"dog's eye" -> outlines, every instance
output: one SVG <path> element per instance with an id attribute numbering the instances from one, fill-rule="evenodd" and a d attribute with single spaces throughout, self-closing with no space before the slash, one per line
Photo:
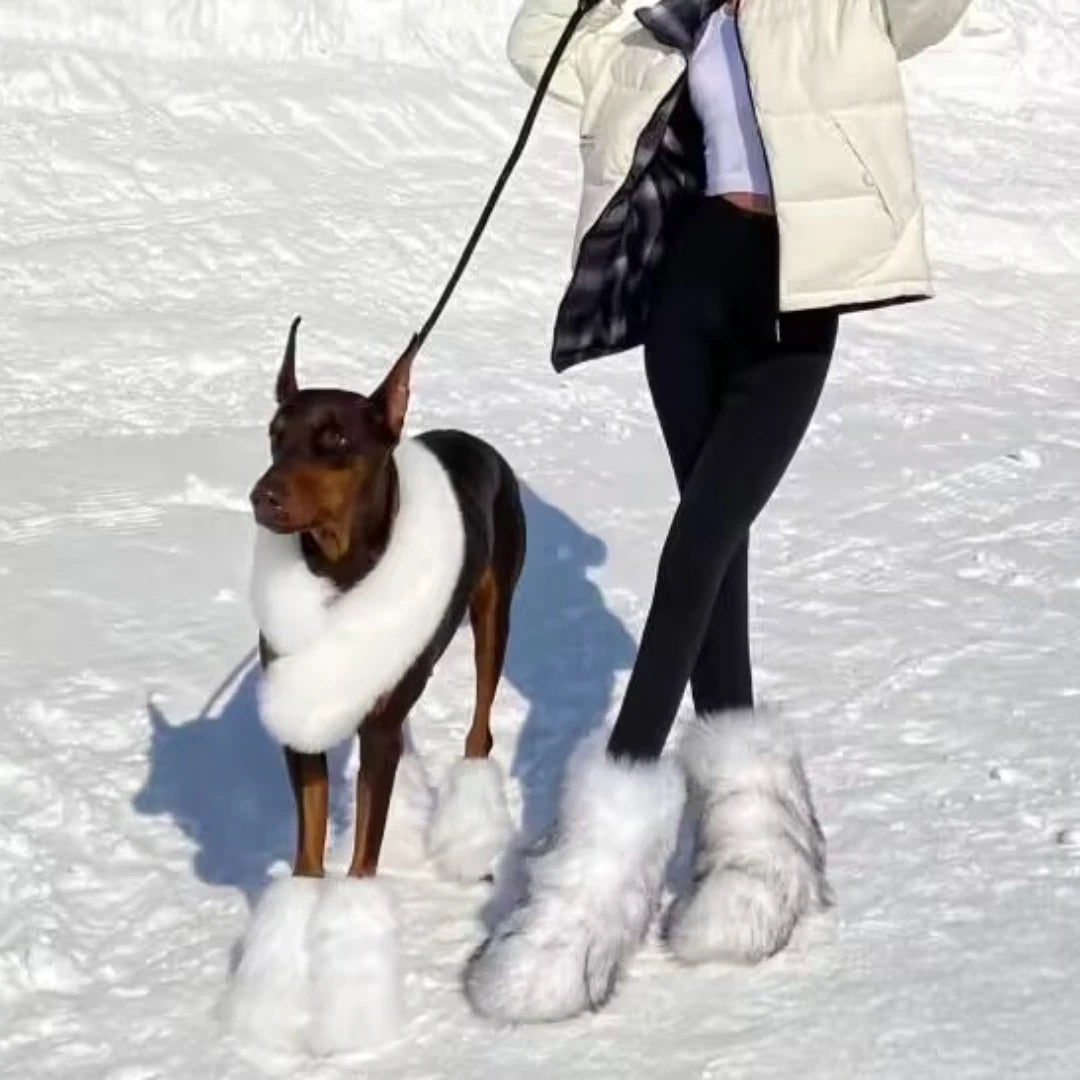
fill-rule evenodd
<path id="1" fill-rule="evenodd" d="M 340 429 L 331 428 L 322 430 L 319 436 L 319 445 L 322 450 L 332 453 L 346 453 L 349 449 L 349 442 L 346 436 Z"/>

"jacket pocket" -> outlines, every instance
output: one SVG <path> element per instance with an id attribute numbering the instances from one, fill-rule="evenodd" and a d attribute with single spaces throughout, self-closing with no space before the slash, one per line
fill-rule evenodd
<path id="1" fill-rule="evenodd" d="M 897 208 L 891 204 L 890 200 L 875 173 L 867 154 L 860 149 L 856 139 L 838 116 L 829 111 L 826 117 L 858 167 L 864 186 L 876 196 L 883 210 L 889 218 L 894 234 L 899 235 L 902 227 Z"/>

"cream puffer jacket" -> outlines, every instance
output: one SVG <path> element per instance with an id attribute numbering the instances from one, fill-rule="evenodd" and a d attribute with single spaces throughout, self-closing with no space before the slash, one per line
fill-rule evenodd
<path id="1" fill-rule="evenodd" d="M 824 307 L 852 309 L 927 297 L 932 291 L 898 62 L 943 39 L 958 22 L 971 0 L 740 0 L 737 23 L 773 186 L 781 248 L 780 307 L 785 311 Z M 687 60 L 718 0 L 601 0 L 581 24 L 555 74 L 550 93 L 580 108 L 584 185 L 574 247 L 574 271 L 556 321 L 553 363 L 557 369 L 639 344 L 647 317 L 650 276 L 664 255 L 664 223 L 673 204 L 702 187 L 700 132 L 684 91 Z M 526 0 L 511 29 L 508 52 L 516 69 L 535 86 L 577 0 Z"/>

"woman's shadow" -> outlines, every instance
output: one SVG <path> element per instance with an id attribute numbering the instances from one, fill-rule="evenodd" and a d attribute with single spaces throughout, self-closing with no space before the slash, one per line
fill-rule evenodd
<path id="1" fill-rule="evenodd" d="M 577 742 L 604 721 L 618 672 L 631 665 L 636 644 L 588 574 L 606 561 L 606 545 L 529 489 L 522 490 L 529 528 L 527 564 L 515 600 L 505 677 L 529 703 L 511 768 L 523 795 L 522 832 L 527 839 L 541 834 L 553 819 L 565 764 Z M 292 858 L 296 820 L 281 750 L 263 729 L 257 714 L 255 670 L 240 664 L 194 718 L 172 724 L 152 701 L 147 705 L 150 740 L 147 780 L 134 799 L 135 810 L 144 815 L 167 815 L 197 846 L 192 865 L 203 882 L 239 888 L 252 903 L 263 890 L 272 863 Z M 344 747 L 331 756 L 332 817 L 335 830 L 347 828 L 351 814 L 349 786 L 345 781 L 350 749 Z"/>

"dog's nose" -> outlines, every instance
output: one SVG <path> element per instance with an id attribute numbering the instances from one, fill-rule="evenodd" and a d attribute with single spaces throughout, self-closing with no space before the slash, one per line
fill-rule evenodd
<path id="1" fill-rule="evenodd" d="M 253 489 L 250 497 L 256 519 L 262 524 L 276 524 L 281 522 L 285 515 L 284 493 L 278 485 L 272 482 L 260 481 Z"/>
<path id="2" fill-rule="evenodd" d="M 252 494 L 252 501 L 256 508 L 263 506 L 279 511 L 282 507 L 281 495 L 274 489 L 269 487 L 261 487 L 255 489 Z"/>

